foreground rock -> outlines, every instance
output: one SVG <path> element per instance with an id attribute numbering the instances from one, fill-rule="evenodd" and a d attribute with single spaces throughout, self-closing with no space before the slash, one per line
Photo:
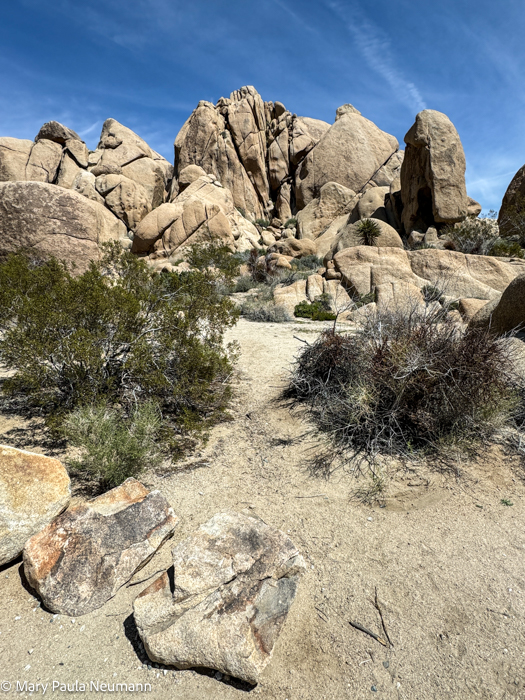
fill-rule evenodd
<path id="1" fill-rule="evenodd" d="M 525 329 L 525 274 L 521 274 L 513 280 L 503 292 L 500 299 L 493 300 L 484 306 L 471 318 L 470 323 L 471 327 L 490 329 L 494 333 L 499 335 Z"/>
<path id="2" fill-rule="evenodd" d="M 70 264 L 75 264 L 77 271 L 82 272 L 86 269 L 90 261 L 99 259 L 101 253 L 100 245 L 106 242 L 123 238 L 126 234 L 126 226 L 102 205 L 79 194 L 51 184 L 34 182 L 8 182 L 0 184 L 0 258 L 23 249 L 31 249 L 45 257 L 54 256 Z"/>
<path id="3" fill-rule="evenodd" d="M 157 491 L 150 492 L 135 479 L 129 479 L 120 486 L 87 503 L 73 507 L 28 541 L 24 550 L 24 571 L 29 584 L 34 588 L 51 611 L 76 616 L 88 613 L 102 606 L 141 568 L 148 562 L 165 540 L 171 537 L 178 520 L 165 498 Z"/>
<path id="4" fill-rule="evenodd" d="M 298 581 L 305 568 L 304 561 L 291 541 L 284 533 L 255 518 L 233 513 L 217 514 L 173 550 L 174 567 L 149 586 L 134 602 L 135 621 L 149 657 L 154 661 L 182 668 L 207 667 L 254 684 L 269 661 L 276 641 L 295 597 Z"/>
<path id="5" fill-rule="evenodd" d="M 425 231 L 436 223 L 450 224 L 464 220 L 468 213 L 469 200 L 467 196 L 465 181 L 466 162 L 460 138 L 453 124 L 446 115 L 434 110 L 424 110 L 417 115 L 415 123 L 407 133 L 405 139 L 407 146 L 401 170 L 401 196 L 403 204 L 402 221 L 407 236 L 414 229 Z"/>
<path id="6" fill-rule="evenodd" d="M 503 198 L 500 210 L 498 216 L 498 223 L 500 230 L 501 236 L 512 236 L 520 233 L 522 223 L 525 219 L 525 164 L 516 173 L 508 187 Z"/>
<path id="7" fill-rule="evenodd" d="M 66 508 L 70 500 L 70 480 L 66 470 L 59 461 L 45 456 L 5 446 L 0 446 L 0 565 L 7 563 L 21 554 L 27 540 L 47 525 Z"/>

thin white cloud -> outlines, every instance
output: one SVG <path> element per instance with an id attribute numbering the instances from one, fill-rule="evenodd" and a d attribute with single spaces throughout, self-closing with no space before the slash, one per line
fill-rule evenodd
<path id="1" fill-rule="evenodd" d="M 95 122 L 90 126 L 86 128 L 79 132 L 79 135 L 83 137 L 88 135 L 91 133 L 101 125 L 101 122 L 102 121 L 98 120 Z"/>
<path id="2" fill-rule="evenodd" d="M 283 9 L 299 24 L 305 29 L 310 32 L 315 34 L 319 34 L 318 30 L 305 21 L 302 17 L 289 7 L 284 0 L 273 0 L 274 3 Z"/>
<path id="3" fill-rule="evenodd" d="M 343 21 L 345 27 L 354 40 L 357 47 L 370 67 L 376 72 L 388 83 L 395 93 L 397 98 L 411 110 L 418 112 L 426 108 L 425 102 L 420 92 L 414 83 L 406 79 L 400 70 L 396 67 L 389 38 L 379 27 L 368 20 L 357 7 L 353 7 L 336 0 L 325 0 L 325 5 Z"/>

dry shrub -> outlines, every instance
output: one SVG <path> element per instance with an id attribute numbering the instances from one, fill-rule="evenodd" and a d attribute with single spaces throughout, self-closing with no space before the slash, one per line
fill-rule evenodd
<path id="1" fill-rule="evenodd" d="M 351 457 L 354 468 L 366 462 L 372 466 L 379 455 L 412 458 L 423 453 L 442 451 L 447 444 L 461 442 L 467 444 L 488 440 L 503 422 L 512 418 L 521 405 L 522 385 L 513 369 L 512 349 L 508 339 L 496 338 L 483 331 L 464 329 L 443 319 L 443 311 L 414 306 L 411 310 L 377 311 L 368 315 L 355 335 L 343 335 L 332 330 L 326 331 L 299 355 L 285 394 L 292 404 L 305 406 L 315 428 L 330 439 L 329 455 L 322 455 L 314 466 L 328 473 L 339 463 Z"/>

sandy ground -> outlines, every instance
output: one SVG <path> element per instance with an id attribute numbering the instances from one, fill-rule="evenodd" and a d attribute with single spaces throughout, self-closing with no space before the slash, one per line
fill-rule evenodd
<path id="1" fill-rule="evenodd" d="M 30 684 L 48 683 L 47 696 L 83 697 L 97 693 L 89 683 L 151 684 L 151 690 L 137 696 L 191 700 L 257 698 L 287 700 L 358 698 L 434 699 L 451 698 L 525 698 L 525 540 L 524 487 L 520 464 L 495 447 L 478 464 L 460 465 L 460 475 L 443 474 L 430 467 L 392 473 L 382 505 L 367 506 L 355 499 L 355 490 L 370 483 L 339 472 L 329 480 L 311 477 L 306 468 L 313 449 L 303 420 L 275 402 L 302 339 L 313 340 L 315 324 L 258 324 L 242 321 L 228 334 L 241 345 L 233 420 L 215 428 L 208 444 L 178 471 L 160 475 L 146 474 L 143 482 L 165 494 L 181 519 L 174 537 L 134 579 L 139 582 L 169 565 L 171 547 L 216 513 L 228 509 L 245 510 L 288 532 L 309 563 L 297 597 L 260 684 L 252 690 L 213 674 L 149 667 L 138 642 L 131 615 L 132 599 L 148 585 L 144 582 L 124 588 L 102 609 L 77 619 L 45 613 L 24 584 L 19 560 L 0 569 L 0 687 L 3 680 L 5 697 L 29 697 Z M 348 623 L 352 620 L 384 637 L 381 621 L 373 602 L 376 591 L 392 646 L 388 649 Z M 20 422 L 13 418 L 4 423 L 2 441 L 9 442 Z M 89 692 L 63 690 L 52 683 L 87 683 Z M 501 498 L 511 500 L 512 506 L 501 505 Z M 131 696 L 119 689 L 116 695 Z"/>

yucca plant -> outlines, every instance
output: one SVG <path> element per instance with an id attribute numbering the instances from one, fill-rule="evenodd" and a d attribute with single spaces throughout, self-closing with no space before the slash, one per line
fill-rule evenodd
<path id="1" fill-rule="evenodd" d="M 357 223 L 356 228 L 360 245 L 372 246 L 376 244 L 376 240 L 381 234 L 381 230 L 378 224 L 371 219 L 363 219 Z"/>

